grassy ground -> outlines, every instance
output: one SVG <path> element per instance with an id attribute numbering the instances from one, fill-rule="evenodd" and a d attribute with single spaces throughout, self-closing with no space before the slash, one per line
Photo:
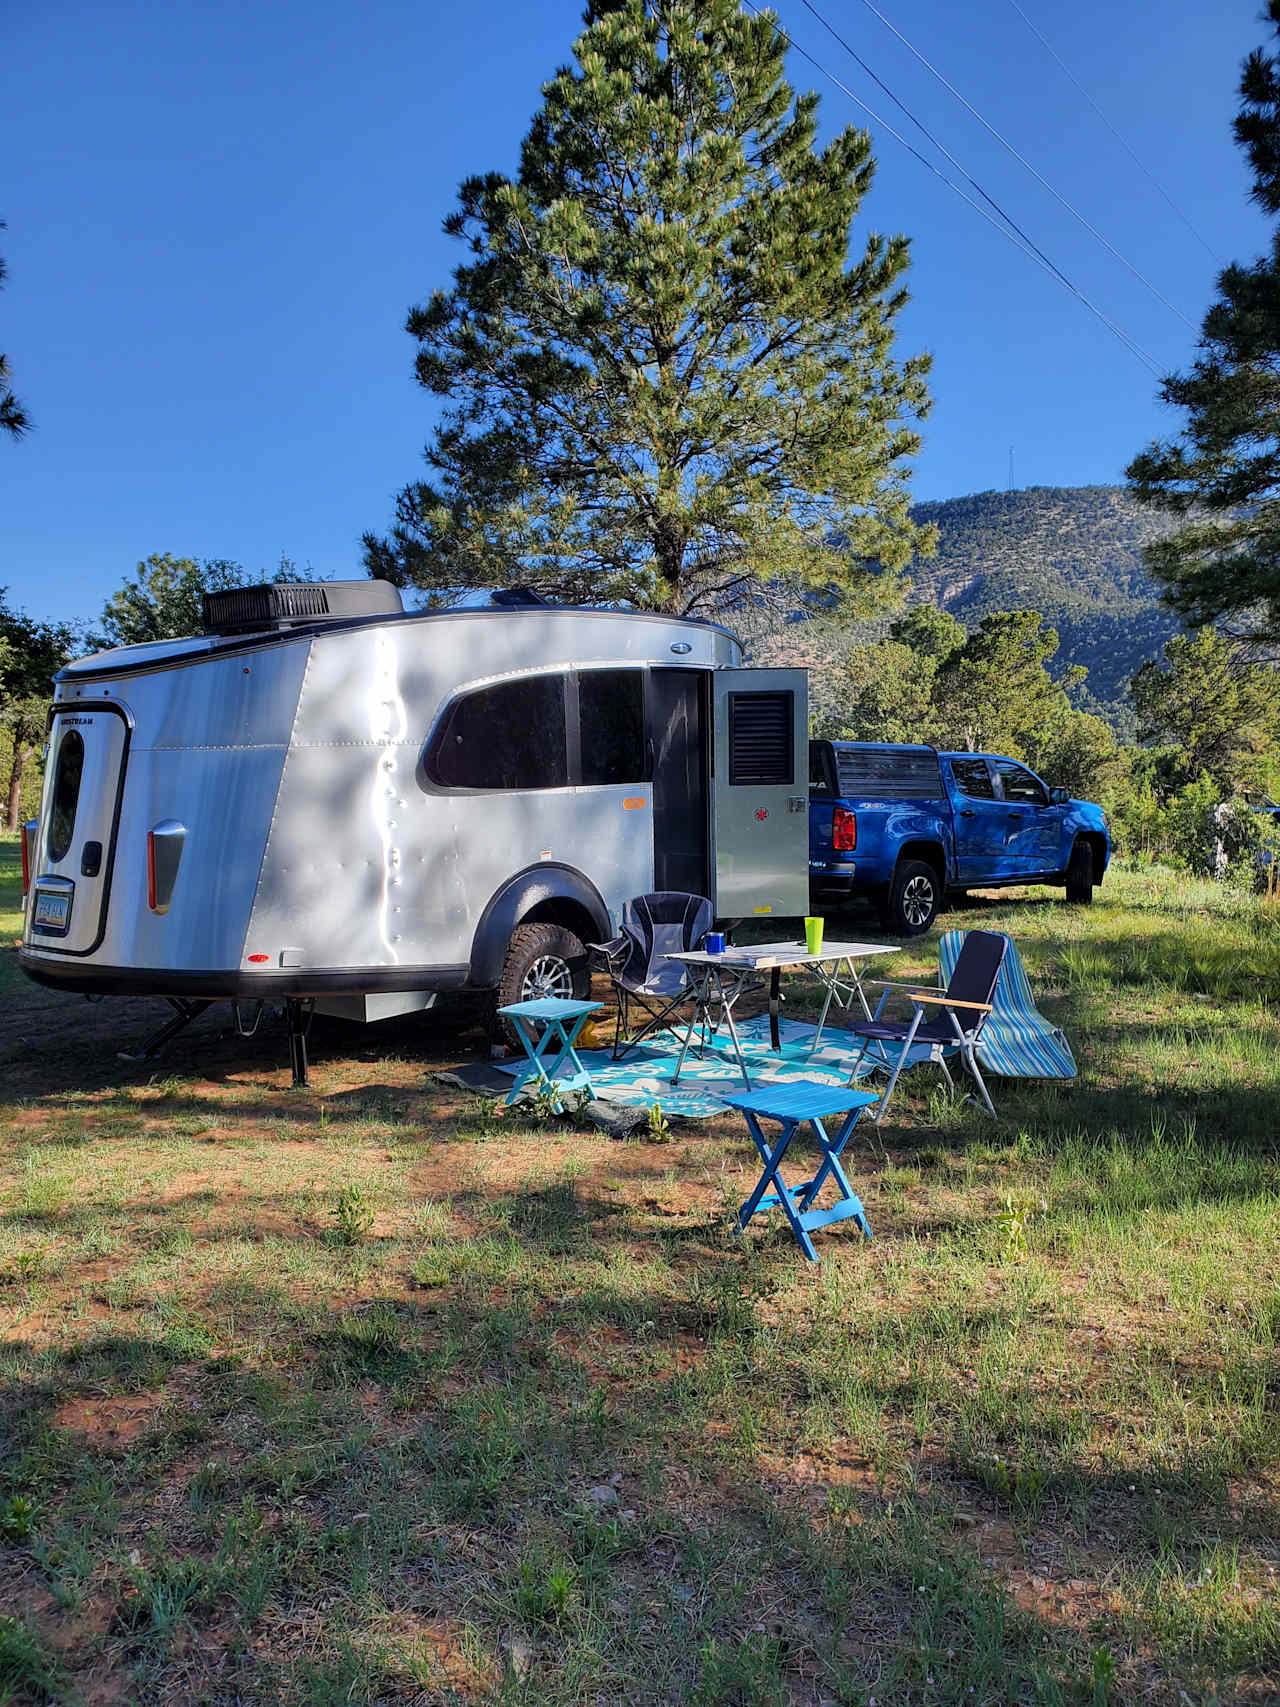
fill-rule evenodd
<path id="1" fill-rule="evenodd" d="M 1083 1071 L 1073 1086 L 995 1085 L 999 1125 L 947 1106 L 922 1072 L 885 1131 L 887 1158 L 858 1148 L 851 1167 L 877 1236 L 865 1246 L 846 1224 L 823 1235 L 817 1270 L 777 1231 L 730 1238 L 728 1217 L 756 1175 L 743 1128 L 731 1117 L 621 1144 L 569 1124 L 525 1126 L 433 1084 L 428 1069 L 475 1055 L 484 1034 L 464 1009 L 368 1031 L 316 1025 L 312 1091 L 290 1092 L 282 1035 L 236 1040 L 211 1013 L 154 1070 L 120 1063 L 114 1051 L 153 1022 L 143 1004 L 93 1005 L 32 990 L 12 971 L 15 870 L 10 845 L 0 905 L 4 1080 L 0 1152 L 0 1702 L 667 1703 L 760 1707 L 786 1703 L 1257 1702 L 1280 1700 L 1279 1365 L 1280 946 L 1274 914 L 1161 874 L 1114 873 L 1089 911 L 1034 893 L 948 915 L 1014 931 L 1045 1009 L 1068 1030 Z M 927 943 L 897 958 L 895 977 L 927 968 Z"/>

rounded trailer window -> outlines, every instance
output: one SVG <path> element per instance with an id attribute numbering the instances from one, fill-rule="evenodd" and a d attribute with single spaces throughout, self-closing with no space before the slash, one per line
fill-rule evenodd
<path id="1" fill-rule="evenodd" d="M 48 838 L 48 859 L 54 863 L 60 862 L 70 849 L 74 828 L 83 771 L 84 741 L 78 730 L 70 730 L 63 735 L 58 749 L 52 794 Z"/>

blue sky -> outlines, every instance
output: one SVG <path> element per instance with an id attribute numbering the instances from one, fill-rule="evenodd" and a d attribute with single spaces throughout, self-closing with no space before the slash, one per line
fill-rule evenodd
<path id="1" fill-rule="evenodd" d="M 461 252 L 440 230 L 463 175 L 513 168 L 543 80 L 570 55 L 581 6 L 563 1 L 474 0 L 464 8 L 324 0 L 111 0 L 95 5 L 61 1 L 6 10 L 6 97 L 0 112 L 0 247 L 11 273 L 0 302 L 0 342 L 37 429 L 21 444 L 0 443 L 0 586 L 37 617 L 88 618 L 149 552 L 225 557 L 269 571 L 284 554 L 328 577 L 359 573 L 359 533 L 386 525 L 396 488 L 419 472 L 433 405 L 413 382 L 405 310 L 447 279 Z M 1247 171 L 1229 135 L 1241 59 L 1268 36 L 1251 7 L 1178 0 L 1081 0 L 1071 9 L 1025 0 L 1020 5 L 1159 178 L 1213 252 L 1201 245 L 1082 99 L 1007 0 L 877 0 L 878 7 L 1197 328 L 1220 264 L 1260 252 L 1268 227 L 1247 202 Z M 1113 482 L 1143 443 L 1176 427 L 1149 372 L 1089 314 L 872 123 L 880 171 L 860 224 L 913 237 L 912 303 L 902 321 L 901 348 L 932 350 L 934 404 L 913 486 L 920 499 L 1005 487 L 1013 447 L 1015 485 Z M 818 0 L 827 18 L 1065 272 L 1167 371 L 1190 360 L 1196 335 L 1143 288 L 943 90 L 860 0 Z M 910 126 L 797 0 L 776 7 L 795 38 L 905 134 Z M 792 82 L 821 91 L 827 131 L 865 116 L 794 54 Z"/>

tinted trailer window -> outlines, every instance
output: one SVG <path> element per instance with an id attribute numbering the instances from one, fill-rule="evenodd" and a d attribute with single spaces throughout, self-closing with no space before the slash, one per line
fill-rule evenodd
<path id="1" fill-rule="evenodd" d="M 450 708 L 429 754 L 428 769 L 434 780 L 445 787 L 492 791 L 558 788 L 569 783 L 564 673 L 528 677 L 499 683 L 459 697 Z"/>

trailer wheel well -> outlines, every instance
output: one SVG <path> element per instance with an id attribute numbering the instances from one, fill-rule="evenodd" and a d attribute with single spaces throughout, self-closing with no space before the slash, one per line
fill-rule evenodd
<path id="1" fill-rule="evenodd" d="M 590 879 L 570 866 L 549 862 L 542 862 L 514 875 L 494 895 L 485 908 L 475 932 L 470 959 L 469 982 L 475 988 L 495 988 L 499 982 L 512 933 L 520 924 L 554 924 L 570 931 L 583 942 L 602 941 L 609 935 L 609 913 L 602 896 Z"/>
<path id="2" fill-rule="evenodd" d="M 595 939 L 596 924 L 587 908 L 579 902 L 567 897 L 556 897 L 542 900 L 517 916 L 516 924 L 544 923 L 557 925 L 572 932 L 585 944 Z"/>

